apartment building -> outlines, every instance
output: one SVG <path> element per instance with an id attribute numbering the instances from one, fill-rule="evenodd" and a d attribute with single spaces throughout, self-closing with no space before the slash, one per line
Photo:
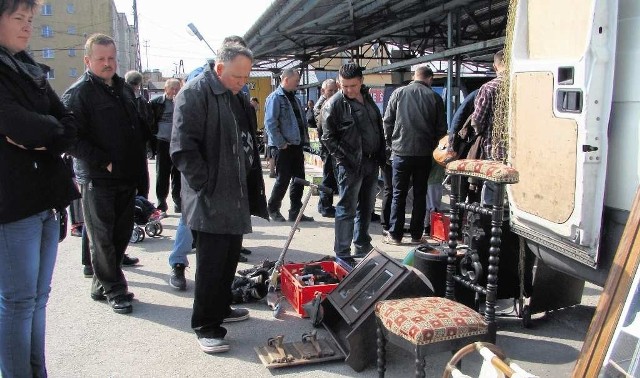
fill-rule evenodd
<path id="1" fill-rule="evenodd" d="M 34 19 L 34 28 L 31 43 L 28 49 L 36 61 L 47 65 L 52 68 L 48 78 L 55 91 L 60 95 L 84 72 L 85 66 L 83 61 L 86 38 L 93 33 L 100 32 L 114 37 L 118 54 L 118 74 L 123 76 L 126 71 L 137 68 L 137 43 L 138 39 L 134 29 L 127 21 L 125 13 L 118 13 L 113 0 L 44 0 L 39 12 Z"/>

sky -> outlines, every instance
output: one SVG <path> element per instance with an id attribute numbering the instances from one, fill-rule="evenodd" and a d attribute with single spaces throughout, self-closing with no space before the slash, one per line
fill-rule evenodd
<path id="1" fill-rule="evenodd" d="M 238 35 L 243 36 L 271 4 L 273 0 L 181 0 L 177 1 L 137 0 L 140 41 L 141 65 L 143 70 L 159 69 L 166 76 L 171 76 L 177 72 L 182 72 L 179 61 L 183 62 L 184 72 L 187 73 L 205 63 L 206 59 L 214 55 L 204 42 L 188 33 L 187 25 L 192 22 L 212 48 L 216 49 L 227 35 Z M 114 0 L 118 12 L 125 13 L 130 24 L 133 24 L 133 0 Z"/>

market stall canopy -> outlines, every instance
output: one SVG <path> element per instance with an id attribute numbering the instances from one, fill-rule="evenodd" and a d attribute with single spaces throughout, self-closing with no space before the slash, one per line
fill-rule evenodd
<path id="1" fill-rule="evenodd" d="M 433 60 L 444 60 L 458 56 L 466 63 L 489 63 L 493 53 L 503 46 L 509 1 L 481 0 L 275 0 L 244 36 L 256 59 L 255 67 L 273 71 L 283 67 L 312 65 L 316 70 L 331 70 L 340 65 L 343 58 L 358 60 L 370 72 L 390 71 Z"/>

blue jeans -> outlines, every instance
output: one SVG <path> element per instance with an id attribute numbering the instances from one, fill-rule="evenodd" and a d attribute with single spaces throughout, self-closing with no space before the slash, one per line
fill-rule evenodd
<path id="1" fill-rule="evenodd" d="M 426 199 L 429 173 L 430 173 L 432 156 L 400 156 L 394 155 L 392 163 L 393 177 L 393 197 L 391 206 L 390 229 L 390 233 L 394 239 L 401 240 L 404 232 L 406 200 L 410 184 L 413 183 L 413 205 L 410 226 L 410 231 L 412 239 L 420 239 L 423 233 L 426 208 Z"/>
<path id="2" fill-rule="evenodd" d="M 369 234 L 369 228 L 371 217 L 375 204 L 376 189 L 378 177 L 378 163 L 372 159 L 364 158 L 358 172 L 347 171 L 342 165 L 337 165 L 337 176 L 340 200 L 336 203 L 335 226 L 335 236 L 334 251 L 338 257 L 348 257 L 351 253 L 350 247 L 353 239 L 356 255 L 367 254 L 371 249 L 371 238 Z"/>
<path id="3" fill-rule="evenodd" d="M 51 281 L 57 253 L 59 234 L 59 218 L 49 210 L 17 221 L 0 225 L 0 377 L 43 377 L 47 376 L 45 362 L 45 340 L 46 306 L 51 288 Z"/>
<path id="4" fill-rule="evenodd" d="M 169 264 L 172 268 L 176 264 L 181 264 L 188 266 L 189 264 L 187 254 L 192 250 L 193 236 L 191 230 L 186 223 L 181 215 L 177 228 L 173 249 L 169 257 Z"/>

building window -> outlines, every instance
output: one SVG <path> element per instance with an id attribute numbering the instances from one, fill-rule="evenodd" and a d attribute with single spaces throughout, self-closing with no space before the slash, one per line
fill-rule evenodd
<path id="1" fill-rule="evenodd" d="M 71 57 L 75 57 L 76 55 L 76 50 L 72 48 L 70 49 L 68 49 L 68 56 Z"/>
<path id="2" fill-rule="evenodd" d="M 51 16 L 53 13 L 53 8 L 51 3 L 45 3 L 47 4 L 43 4 L 41 8 L 41 15 L 46 16 Z"/>
<path id="3" fill-rule="evenodd" d="M 69 77 L 73 77 L 74 78 L 78 76 L 78 73 L 76 68 L 70 68 L 69 71 Z"/>
<path id="4" fill-rule="evenodd" d="M 69 35 L 75 35 L 77 32 L 76 27 L 74 26 L 69 26 L 67 31 Z"/>
<path id="5" fill-rule="evenodd" d="M 55 72 L 53 68 L 51 68 L 47 73 L 47 79 L 52 80 L 50 79 L 55 79 Z"/>
<path id="6" fill-rule="evenodd" d="M 46 59 L 53 59 L 55 56 L 54 50 L 50 48 L 46 48 L 42 50 L 43 58 Z"/>
<path id="7" fill-rule="evenodd" d="M 43 38 L 52 38 L 54 33 L 52 27 L 48 25 L 43 25 L 41 29 L 41 34 Z"/>
<path id="8" fill-rule="evenodd" d="M 72 14 L 75 13 L 75 7 L 73 3 L 68 3 L 67 6 L 67 12 L 68 14 Z"/>

